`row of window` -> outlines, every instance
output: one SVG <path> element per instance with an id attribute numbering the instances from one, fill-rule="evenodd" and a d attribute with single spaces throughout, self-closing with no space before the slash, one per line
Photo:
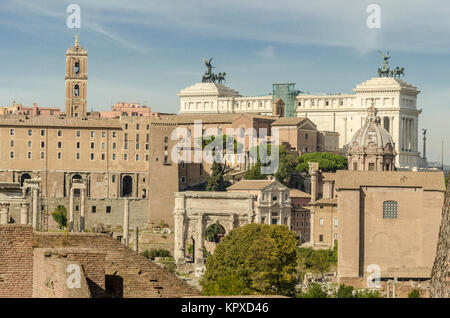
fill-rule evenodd
<path id="1" fill-rule="evenodd" d="M 57 144 L 57 148 L 60 149 L 62 148 L 62 142 L 58 140 Z M 102 141 L 101 145 L 101 149 L 104 150 L 106 147 L 106 143 Z M 15 146 L 15 142 L 14 140 L 10 140 L 10 147 L 14 147 Z M 95 149 L 95 142 L 91 142 L 90 145 L 90 149 Z M 115 143 L 112 143 L 112 148 L 113 150 L 117 149 L 117 143 L 113 142 Z M 76 148 L 79 149 L 81 148 L 81 142 L 76 142 Z M 136 150 L 140 150 L 140 144 L 136 142 L 135 147 Z M 30 148 L 32 147 L 32 141 L 28 141 L 27 143 L 27 147 Z M 45 148 L 45 141 L 40 141 L 41 148 Z M 126 142 L 125 141 L 123 149 L 128 150 L 128 143 Z M 145 150 L 149 150 L 149 144 L 145 144 Z"/>
<path id="2" fill-rule="evenodd" d="M 141 157 L 140 154 L 135 154 L 135 161 L 140 161 Z M 14 159 L 15 157 L 15 152 L 11 150 L 10 155 L 10 159 Z M 62 159 L 62 153 L 58 151 L 57 155 L 57 159 L 60 160 Z M 40 159 L 45 159 L 45 152 L 40 152 Z M 95 160 L 95 155 L 94 153 L 90 153 L 90 160 Z M 105 160 L 106 158 L 106 154 L 102 153 L 100 156 L 101 160 Z M 32 152 L 28 152 L 27 155 L 27 159 L 32 159 Z M 81 155 L 80 153 L 76 153 L 76 160 L 80 160 L 81 159 Z M 127 161 L 128 159 L 128 154 L 123 154 L 123 160 Z M 114 152 L 112 155 L 112 160 L 116 160 L 117 156 Z M 149 155 L 145 155 L 145 161 L 149 161 Z"/>
<path id="3" fill-rule="evenodd" d="M 58 138 L 63 136 L 63 131 L 58 129 L 57 134 Z M 28 137 L 33 135 L 33 131 L 32 129 L 28 129 L 27 133 Z M 15 129 L 11 127 L 10 132 L 10 136 L 14 136 L 15 134 Z M 101 136 L 102 138 L 106 138 L 106 131 L 101 131 Z M 42 129 L 41 128 L 40 133 L 41 136 L 45 136 L 45 134 L 46 130 Z M 81 131 L 77 130 L 75 133 L 77 137 L 81 137 Z M 93 138 L 95 137 L 95 131 L 90 131 L 90 137 Z M 124 140 L 128 142 L 128 133 L 124 133 Z M 112 133 L 112 137 L 115 138 L 117 137 L 117 133 L 118 132 L 114 131 Z M 149 134 L 146 134 L 146 142 L 149 142 L 150 136 Z M 137 134 L 136 135 L 136 142 L 138 142 L 141 135 Z M 169 138 L 166 135 L 165 139 Z"/>

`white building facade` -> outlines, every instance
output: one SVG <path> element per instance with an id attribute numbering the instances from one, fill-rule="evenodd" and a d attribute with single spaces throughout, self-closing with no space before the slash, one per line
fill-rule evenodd
<path id="1" fill-rule="evenodd" d="M 390 77 L 376 77 L 356 86 L 353 94 L 313 95 L 300 93 L 296 97 L 296 117 L 308 117 L 316 124 L 319 131 L 339 132 L 339 147 L 344 148 L 350 141 L 354 133 L 364 125 L 367 115 L 367 111 L 372 99 L 381 119 L 381 124 L 391 135 L 395 143 L 396 159 L 396 167 L 410 169 L 421 166 L 422 162 L 418 150 L 419 115 L 422 111 L 417 108 L 417 96 L 420 92 L 417 88 L 398 78 Z M 187 114 L 199 114 L 212 113 L 219 114 L 242 113 L 251 113 L 265 115 L 273 115 L 273 103 L 271 95 L 252 97 L 243 97 L 236 91 L 221 84 L 211 83 L 198 83 L 183 90 L 179 93 L 180 99 L 180 113 Z"/>

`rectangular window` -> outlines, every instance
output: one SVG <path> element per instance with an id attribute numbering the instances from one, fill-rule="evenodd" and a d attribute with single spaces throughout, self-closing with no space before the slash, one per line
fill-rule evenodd
<path id="1" fill-rule="evenodd" d="M 15 132 L 15 130 L 14 129 L 10 129 L 10 135 L 13 136 L 14 136 Z"/>
<path id="2" fill-rule="evenodd" d="M 11 140 L 10 143 L 10 147 L 14 147 L 14 140 Z"/>
<path id="3" fill-rule="evenodd" d="M 76 153 L 76 160 L 79 160 L 80 158 L 80 153 Z"/>
<path id="4" fill-rule="evenodd" d="M 57 159 L 60 160 L 61 160 L 62 156 L 61 152 L 58 152 L 57 155 Z"/>
<path id="5" fill-rule="evenodd" d="M 123 156 L 123 160 L 125 160 L 126 161 L 128 157 L 127 154 L 124 154 Z"/>
<path id="6" fill-rule="evenodd" d="M 338 218 L 336 217 L 334 217 L 333 224 L 334 228 L 338 228 Z"/>
<path id="7" fill-rule="evenodd" d="M 45 130 L 41 130 L 41 136 L 45 136 Z"/>
<path id="8" fill-rule="evenodd" d="M 93 149 L 95 149 L 95 143 L 93 142 L 90 143 L 90 148 Z"/>
<path id="9" fill-rule="evenodd" d="M 94 160 L 94 153 L 90 153 L 90 160 Z"/>
<path id="10" fill-rule="evenodd" d="M 93 138 L 95 137 L 95 132 L 93 131 L 90 132 L 90 137 Z"/>
<path id="11" fill-rule="evenodd" d="M 168 143 L 168 136 L 164 136 L 164 142 L 167 143 Z"/>
<path id="12" fill-rule="evenodd" d="M 319 223 L 322 227 L 324 223 L 324 220 L 321 218 L 319 219 Z"/>
<path id="13" fill-rule="evenodd" d="M 136 124 L 136 130 L 139 130 L 140 129 L 140 125 L 138 124 Z"/>
<path id="14" fill-rule="evenodd" d="M 278 219 L 274 218 L 273 217 L 272 222 L 271 224 L 276 225 L 278 224 Z"/>
<path id="15" fill-rule="evenodd" d="M 28 129 L 28 136 L 32 136 L 32 130 L 30 129 Z"/>
<path id="16" fill-rule="evenodd" d="M 112 182 L 114 183 L 116 179 L 116 176 L 114 175 L 112 175 Z"/>
<path id="17" fill-rule="evenodd" d="M 124 149 L 127 150 L 128 148 L 128 144 L 126 141 L 124 144 Z"/>
<path id="18" fill-rule="evenodd" d="M 57 148 L 61 149 L 62 147 L 62 142 L 60 141 L 58 141 L 57 146 Z"/>
<path id="19" fill-rule="evenodd" d="M 81 135 L 81 131 L 77 130 L 76 133 L 76 137 L 80 137 Z"/>
<path id="20" fill-rule="evenodd" d="M 59 136 L 57 137 L 62 137 L 62 130 L 58 130 L 57 135 Z"/>
<path id="21" fill-rule="evenodd" d="M 139 143 L 136 143 L 135 148 L 137 150 L 139 150 Z"/>
<path id="22" fill-rule="evenodd" d="M 149 140 L 149 136 L 151 135 L 147 134 L 146 135 L 146 141 L 148 144 Z"/>
<path id="23" fill-rule="evenodd" d="M 136 134 L 136 142 L 139 142 L 139 134 Z"/>
<path id="24" fill-rule="evenodd" d="M 79 149 L 80 147 L 80 142 L 76 142 L 76 148 Z"/>
<path id="25" fill-rule="evenodd" d="M 117 132 L 115 131 L 112 132 L 112 137 L 115 138 L 117 137 Z"/>
<path id="26" fill-rule="evenodd" d="M 40 158 L 43 159 L 45 159 L 45 153 L 43 152 L 40 153 Z"/>
<path id="27" fill-rule="evenodd" d="M 135 156 L 135 160 L 138 161 L 139 161 L 139 154 L 136 154 Z"/>
<path id="28" fill-rule="evenodd" d="M 124 128 L 126 131 L 128 128 L 128 124 L 126 122 Z"/>
<path id="29" fill-rule="evenodd" d="M 111 213 L 111 206 L 106 206 L 106 213 Z"/>
<path id="30" fill-rule="evenodd" d="M 101 155 L 101 160 L 105 160 L 105 155 L 103 152 Z"/>
<path id="31" fill-rule="evenodd" d="M 96 213 L 96 206 L 93 206 L 91 207 L 92 213 Z"/>
<path id="32" fill-rule="evenodd" d="M 27 158 L 30 159 L 32 159 L 32 153 L 30 152 L 27 153 Z"/>
<path id="33" fill-rule="evenodd" d="M 105 138 L 106 136 L 106 131 L 102 131 L 102 138 Z"/>
<path id="34" fill-rule="evenodd" d="M 127 142 L 128 140 L 128 133 L 125 133 L 124 136 L 124 141 Z"/>
<path id="35" fill-rule="evenodd" d="M 321 233 L 319 236 L 319 241 L 322 242 L 323 242 L 323 236 Z"/>
<path id="36" fill-rule="evenodd" d="M 185 183 L 186 182 L 186 178 L 185 177 L 181 177 L 181 181 L 180 179 L 181 183 Z"/>
<path id="37" fill-rule="evenodd" d="M 398 208 L 397 201 L 384 201 L 383 204 L 383 218 L 398 218 Z"/>
<path id="38" fill-rule="evenodd" d="M 112 160 L 116 160 L 116 155 L 114 152 L 112 155 Z"/>
<path id="39" fill-rule="evenodd" d="M 369 171 L 374 171 L 375 169 L 375 164 L 373 163 L 369 163 Z"/>
<path id="40" fill-rule="evenodd" d="M 145 161 L 149 161 L 149 155 L 146 155 L 145 157 Z"/>
<path id="41" fill-rule="evenodd" d="M 14 151 L 11 151 L 10 154 L 10 159 L 14 159 Z"/>
<path id="42" fill-rule="evenodd" d="M 45 148 L 45 142 L 43 141 L 41 141 L 41 148 Z"/>
<path id="43" fill-rule="evenodd" d="M 114 149 L 115 151 L 116 147 L 116 143 L 114 143 L 116 142 L 112 143 L 112 149 Z"/>
<path id="44" fill-rule="evenodd" d="M 149 144 L 145 144 L 145 150 L 149 150 Z"/>
<path id="45" fill-rule="evenodd" d="M 146 126 L 146 130 L 149 130 L 150 129 L 150 125 L 148 123 Z"/>
<path id="46" fill-rule="evenodd" d="M 101 144 L 101 149 L 104 150 L 106 146 L 106 144 L 107 143 L 103 142 Z"/>

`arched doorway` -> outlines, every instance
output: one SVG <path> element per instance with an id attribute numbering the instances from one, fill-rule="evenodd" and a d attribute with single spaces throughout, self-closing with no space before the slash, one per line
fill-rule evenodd
<path id="1" fill-rule="evenodd" d="M 30 174 L 26 173 L 25 173 L 21 175 L 20 180 L 20 186 L 23 187 L 24 181 L 30 179 L 31 179 L 31 178 Z"/>
<path id="2" fill-rule="evenodd" d="M 80 180 L 82 179 L 81 175 L 77 174 L 75 174 L 72 178 L 72 183 L 75 180 Z M 74 189 L 74 196 L 80 196 L 80 189 Z"/>
<path id="3" fill-rule="evenodd" d="M 131 197 L 132 195 L 132 177 L 130 176 L 124 176 L 122 180 L 122 196 L 125 197 Z"/>

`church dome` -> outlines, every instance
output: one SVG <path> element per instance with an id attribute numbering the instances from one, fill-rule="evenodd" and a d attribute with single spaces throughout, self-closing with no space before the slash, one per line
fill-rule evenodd
<path id="1" fill-rule="evenodd" d="M 366 124 L 355 133 L 352 138 L 350 143 L 350 147 L 353 147 L 356 142 L 357 146 L 365 148 L 371 143 L 378 148 L 381 148 L 386 150 L 394 148 L 394 142 L 392 137 L 387 130 L 382 127 L 380 123 L 380 118 L 376 116 L 376 111 L 373 106 L 369 108 L 368 113 Z"/>

